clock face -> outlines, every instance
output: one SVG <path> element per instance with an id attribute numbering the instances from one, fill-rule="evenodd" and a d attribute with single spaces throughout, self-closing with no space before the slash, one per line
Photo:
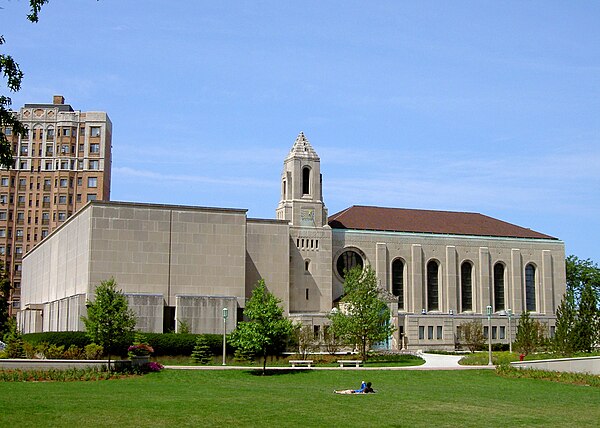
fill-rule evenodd
<path id="1" fill-rule="evenodd" d="M 310 226 L 314 226 L 315 224 L 315 212 L 314 208 L 302 208 L 300 211 L 300 219 L 301 225 Z"/>

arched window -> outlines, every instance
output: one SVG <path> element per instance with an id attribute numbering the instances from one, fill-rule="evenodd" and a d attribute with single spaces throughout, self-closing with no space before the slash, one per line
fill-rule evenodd
<path id="1" fill-rule="evenodd" d="M 525 285 L 526 311 L 536 311 L 535 283 L 535 268 L 532 264 L 528 264 L 525 268 Z"/>
<path id="2" fill-rule="evenodd" d="M 286 200 L 287 199 L 286 184 L 286 180 L 283 180 L 282 183 L 282 200 Z"/>
<path id="3" fill-rule="evenodd" d="M 311 172 L 309 167 L 304 167 L 302 171 L 302 195 L 306 195 L 310 194 L 310 172 Z"/>
<path id="4" fill-rule="evenodd" d="M 469 262 L 464 262 L 461 266 L 461 311 L 472 311 L 472 264 Z"/>
<path id="5" fill-rule="evenodd" d="M 497 263 L 494 267 L 494 279 L 493 283 L 494 287 L 494 311 L 500 311 L 505 309 L 504 279 L 504 271 L 505 269 L 503 264 Z"/>
<path id="6" fill-rule="evenodd" d="M 346 250 L 339 256 L 336 263 L 337 271 L 341 278 L 345 278 L 345 273 L 354 267 L 358 266 L 361 268 L 365 265 L 361 256 L 357 251 L 351 250 Z"/>
<path id="7" fill-rule="evenodd" d="M 431 260 L 427 265 L 427 311 L 435 311 L 439 310 L 438 299 L 438 278 L 439 266 L 436 260 Z"/>
<path id="8" fill-rule="evenodd" d="M 404 262 L 400 259 L 396 259 L 392 264 L 392 294 L 398 298 L 398 309 L 403 311 L 404 307 Z"/>

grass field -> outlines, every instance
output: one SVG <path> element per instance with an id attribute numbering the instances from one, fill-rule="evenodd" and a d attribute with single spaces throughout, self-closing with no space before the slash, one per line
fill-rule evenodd
<path id="1" fill-rule="evenodd" d="M 197 371 L 164 370 L 163 372 L 125 379 L 91 382 L 0 383 L 0 427 L 33 426 L 39 427 L 52 426 L 238 426 L 285 427 L 354 426 L 359 427 L 382 426 L 470 426 L 474 427 L 491 426 L 564 426 L 574 427 L 597 426 L 600 419 L 600 389 L 528 379 L 507 379 L 499 377 L 491 370 L 449 371 L 303 371 L 265 376 L 258 376 L 248 371 L 201 370 Z M 379 393 L 370 395 L 334 395 L 333 388 L 357 388 L 362 380 L 371 381 Z"/>

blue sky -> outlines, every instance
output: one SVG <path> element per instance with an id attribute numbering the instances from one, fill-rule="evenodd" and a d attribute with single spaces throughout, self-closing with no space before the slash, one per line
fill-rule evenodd
<path id="1" fill-rule="evenodd" d="M 50 102 L 53 94 L 62 94 L 75 109 L 107 111 L 113 123 L 112 200 L 248 208 L 250 217 L 273 218 L 279 195 L 282 162 L 299 132 L 303 130 L 321 158 L 325 202 L 332 214 L 354 204 L 478 212 L 564 239 L 567 253 L 600 261 L 600 2 L 514 1 L 510 2 L 290 1 L 215 2 L 193 1 L 52 0 L 42 11 L 38 25 L 26 21 L 27 0 L 0 0 L 1 33 L 7 40 L 2 49 L 15 57 L 25 74 L 22 90 L 13 96 L 13 108 L 29 102 Z"/>

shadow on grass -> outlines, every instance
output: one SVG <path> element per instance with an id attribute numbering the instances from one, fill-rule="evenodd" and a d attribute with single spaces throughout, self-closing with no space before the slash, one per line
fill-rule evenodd
<path id="1" fill-rule="evenodd" d="M 272 376 L 285 375 L 294 374 L 305 373 L 310 371 L 310 369 L 266 369 L 263 373 L 263 369 L 258 369 L 254 370 L 250 370 L 243 372 L 255 376 Z"/>

